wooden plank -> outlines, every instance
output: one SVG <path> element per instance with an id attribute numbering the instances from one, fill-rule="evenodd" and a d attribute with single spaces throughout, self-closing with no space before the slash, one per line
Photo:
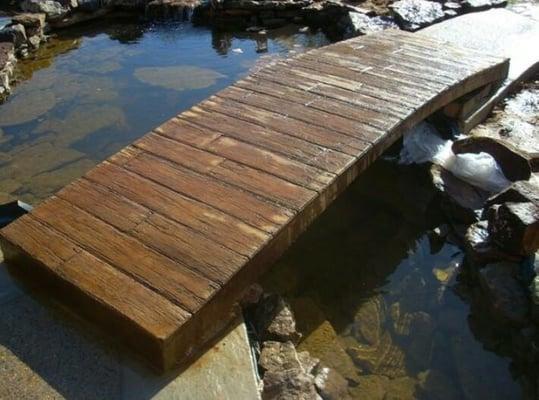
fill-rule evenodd
<path id="1" fill-rule="evenodd" d="M 213 132 L 219 132 L 219 136 L 224 135 L 274 152 L 309 165 L 319 168 L 327 172 L 337 174 L 353 162 L 354 158 L 348 155 L 292 136 L 286 135 L 262 126 L 243 121 L 221 114 L 208 112 L 199 108 L 195 107 L 168 122 L 173 126 L 158 132 L 168 137 L 196 145 L 184 136 L 184 131 L 195 132 L 211 130 Z M 198 146 L 204 148 L 206 144 Z"/>
<path id="2" fill-rule="evenodd" d="M 236 87 L 230 87 L 216 94 L 221 98 L 228 99 L 273 112 L 285 112 L 287 117 L 296 119 L 312 125 L 324 128 L 328 131 L 326 135 L 330 135 L 332 131 L 367 141 L 371 143 L 376 141 L 385 132 L 379 128 L 376 128 L 365 123 L 355 121 L 333 114 L 318 110 L 313 110 L 305 106 L 284 99 L 280 99 Z"/>
<path id="3" fill-rule="evenodd" d="M 233 216 L 259 229 L 270 233 L 278 228 L 282 224 L 288 222 L 293 215 L 293 211 L 273 204 L 251 194 L 231 186 L 212 177 L 201 175 L 148 154 L 143 154 L 125 164 L 125 168 L 184 195 L 209 205 Z"/>
<path id="4" fill-rule="evenodd" d="M 53 228 L 71 239 L 82 248 L 91 253 L 96 255 L 130 276 L 142 284 L 161 294 L 169 300 L 190 312 L 197 311 L 207 298 L 215 292 L 217 285 L 180 264 L 146 247 L 140 242 L 68 203 L 60 198 L 52 197 L 33 211 L 31 215 L 45 225 Z M 133 255 L 140 254 L 143 248 L 144 257 L 133 259 Z"/>
<path id="5" fill-rule="evenodd" d="M 218 112 L 228 116 L 263 126 L 267 126 L 276 131 L 308 141 L 312 143 L 354 156 L 360 154 L 370 146 L 369 142 L 335 132 L 328 135 L 328 131 L 320 127 L 311 125 L 301 121 L 289 118 L 285 115 L 267 111 L 241 103 L 227 101 L 218 97 L 214 97 L 199 104 L 199 107 L 210 112 Z"/>
<path id="6" fill-rule="evenodd" d="M 335 44 L 264 68 L 165 123 L 121 151 L 0 232 L 0 243 L 9 262 L 20 263 L 34 280 L 38 271 L 59 287 L 75 311 L 108 328 L 163 370 L 190 359 L 225 327 L 243 290 L 263 273 L 346 187 L 408 128 L 466 93 L 504 78 L 508 68 L 508 61 L 449 46 L 401 32 L 384 32 Z"/>
<path id="7" fill-rule="evenodd" d="M 192 199 L 115 165 L 105 162 L 85 176 L 95 184 L 100 184 L 105 186 L 116 193 L 120 193 L 124 197 L 144 206 L 151 210 L 189 227 L 205 235 L 210 239 L 246 256 L 250 256 L 270 238 L 268 234 L 247 224 L 240 220 L 198 201 Z"/>

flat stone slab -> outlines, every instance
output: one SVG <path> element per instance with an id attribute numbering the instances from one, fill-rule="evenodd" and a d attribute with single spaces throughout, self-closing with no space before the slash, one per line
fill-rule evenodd
<path id="1" fill-rule="evenodd" d="M 4 400 L 35 399 L 71 399 L 120 400 L 153 399 L 164 400 L 251 399 L 259 399 L 258 383 L 245 326 L 241 321 L 187 369 L 181 372 L 173 371 L 164 376 L 159 376 L 125 355 L 121 350 L 104 341 L 100 335 L 72 318 L 63 318 L 64 311 L 53 304 L 43 305 L 40 296 L 31 295 L 26 288 L 20 288 L 8 271 L 0 252 L 0 398 Z M 31 293 L 40 291 L 40 287 L 33 287 Z"/>
<path id="2" fill-rule="evenodd" d="M 530 4 L 525 10 L 525 16 L 506 9 L 494 9 L 484 12 L 467 14 L 426 28 L 417 34 L 441 40 L 451 44 L 477 50 L 489 54 L 494 54 L 510 58 L 510 66 L 507 78 L 496 92 L 490 98 L 487 102 L 463 121 L 461 127 L 464 132 L 468 132 L 472 128 L 485 119 L 496 103 L 503 99 L 518 81 L 526 78 L 539 70 L 539 53 L 538 49 L 539 37 L 539 24 L 536 18 L 538 14 L 539 6 Z"/>

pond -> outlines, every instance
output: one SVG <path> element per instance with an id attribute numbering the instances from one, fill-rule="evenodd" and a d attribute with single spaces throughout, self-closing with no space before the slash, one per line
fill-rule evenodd
<path id="1" fill-rule="evenodd" d="M 433 191 L 424 169 L 405 167 L 381 160 L 368 170 L 302 237 L 264 279 L 265 288 L 285 296 L 292 303 L 304 339 L 299 346 L 341 373 L 349 381 L 354 398 L 381 399 L 385 398 L 471 399 L 520 398 L 520 389 L 512 375 L 509 358 L 492 344 L 492 328 L 472 306 L 465 285 L 457 280 L 464 257 L 456 245 L 436 239 L 429 231 L 442 221 L 435 204 Z M 273 31 L 266 36 L 218 32 L 184 23 L 150 24 L 128 21 L 108 21 L 62 32 L 30 58 L 18 64 L 19 81 L 6 103 L 0 106 L 0 203 L 17 198 L 35 205 L 112 154 L 166 120 L 235 81 L 269 58 L 283 56 L 329 43 L 323 33 L 300 33 L 297 25 Z M 99 346 L 89 345 L 45 311 L 47 307 L 30 300 L 18 303 L 7 297 L 2 304 L 0 349 L 15 348 L 57 391 L 77 397 L 82 387 L 95 387 L 94 398 L 107 398 L 118 389 L 120 361 Z M 42 328 L 51 332 L 47 348 L 55 349 L 55 358 L 37 354 L 34 345 L 41 340 L 30 322 L 26 323 L 16 316 L 25 314 L 40 322 Z M 81 382 L 78 372 L 57 367 L 61 364 L 93 370 Z M 9 279 L 0 265 L 0 289 Z M 17 337 L 19 331 L 32 338 L 27 345 Z M 5 368 L 14 380 L 20 370 Z M 80 353 L 74 358 L 70 346 Z M 61 372 L 50 377 L 48 370 Z"/>

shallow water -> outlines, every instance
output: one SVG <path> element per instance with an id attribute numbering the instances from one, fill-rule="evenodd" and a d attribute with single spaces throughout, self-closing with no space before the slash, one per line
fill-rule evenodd
<path id="1" fill-rule="evenodd" d="M 272 32 L 267 36 L 212 32 L 206 28 L 198 28 L 186 23 L 175 23 L 159 25 L 146 25 L 130 21 L 93 25 L 64 32 L 52 40 L 29 59 L 18 64 L 18 75 L 21 82 L 15 86 L 13 93 L 0 108 L 0 203 L 16 198 L 35 204 L 47 197 L 104 159 L 161 123 L 242 77 L 258 62 L 272 56 L 280 56 L 328 43 L 323 33 L 298 33 L 298 27 L 293 26 Z"/>
<path id="2" fill-rule="evenodd" d="M 307 350 L 325 364 L 336 369 L 348 380 L 354 399 L 516 399 L 521 397 L 521 389 L 511 375 L 510 362 L 498 348 L 491 348 L 491 335 L 498 336 L 497 328 L 482 311 L 472 308 L 466 286 L 456 280 L 462 267 L 463 255 L 457 246 L 441 240 L 437 240 L 428 232 L 442 222 L 425 169 L 397 165 L 379 160 L 318 220 L 265 277 L 263 285 L 266 290 L 279 293 L 289 300 L 295 313 L 299 329 L 304 336 L 298 350 Z"/>

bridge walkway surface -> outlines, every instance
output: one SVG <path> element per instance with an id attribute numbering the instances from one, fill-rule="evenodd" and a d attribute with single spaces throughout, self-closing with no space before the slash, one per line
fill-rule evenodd
<path id="1" fill-rule="evenodd" d="M 233 317 L 235 302 L 244 292 L 369 164 L 376 160 L 402 133 L 451 101 L 490 83 L 505 79 L 509 60 L 451 46 L 430 38 L 400 31 L 386 31 L 334 44 L 268 65 L 166 122 L 105 161 L 2 230 L 0 241 L 7 262 L 31 280 L 47 280 L 61 300 L 83 317 L 98 324 L 163 371 L 194 358 L 208 341 L 215 339 Z"/>

